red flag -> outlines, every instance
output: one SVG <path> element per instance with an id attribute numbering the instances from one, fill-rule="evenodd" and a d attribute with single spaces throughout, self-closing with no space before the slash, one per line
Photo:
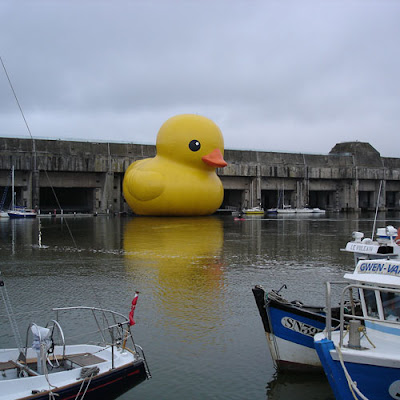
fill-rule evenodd
<path id="1" fill-rule="evenodd" d="M 131 310 L 129 314 L 129 320 L 130 326 L 133 326 L 135 323 L 134 318 L 133 320 L 134 313 L 136 306 L 138 298 L 138 296 L 139 292 L 135 292 L 134 299 L 133 297 L 132 303 Z"/>

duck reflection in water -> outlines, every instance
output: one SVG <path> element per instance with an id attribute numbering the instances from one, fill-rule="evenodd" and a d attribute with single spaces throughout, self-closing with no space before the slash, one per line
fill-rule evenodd
<path id="1" fill-rule="evenodd" d="M 124 232 L 124 242 L 125 262 L 128 274 L 134 276 L 136 286 L 139 285 L 146 290 L 153 290 L 152 296 L 159 313 L 161 322 L 168 329 L 172 327 L 183 332 L 190 332 L 190 340 L 195 340 L 204 335 L 223 319 L 223 310 L 224 282 L 222 258 L 223 236 L 223 226 L 221 220 L 212 216 L 207 217 L 136 217 L 127 223 Z"/>

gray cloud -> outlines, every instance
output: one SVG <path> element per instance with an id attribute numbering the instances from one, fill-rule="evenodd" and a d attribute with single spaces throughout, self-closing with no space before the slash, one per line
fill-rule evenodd
<path id="1" fill-rule="evenodd" d="M 8 1 L 0 2 L 0 52 L 33 133 L 39 137 L 67 138 L 155 143 L 157 132 L 162 123 L 172 115 L 189 112 L 207 115 L 222 128 L 226 148 L 313 153 L 327 153 L 337 142 L 355 140 L 370 142 L 384 156 L 400 156 L 394 144 L 399 127 L 400 61 L 398 48 L 400 5 L 397 1 L 336 1 L 328 2 L 306 1 L 163 1 Z M 21 136 L 27 133 L 5 77 L 0 73 L 0 136 Z"/>

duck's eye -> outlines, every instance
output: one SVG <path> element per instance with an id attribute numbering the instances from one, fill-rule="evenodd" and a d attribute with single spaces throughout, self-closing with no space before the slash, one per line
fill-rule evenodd
<path id="1" fill-rule="evenodd" d="M 199 150 L 201 146 L 200 142 L 197 140 L 192 140 L 189 144 L 189 146 L 190 150 L 194 152 Z"/>

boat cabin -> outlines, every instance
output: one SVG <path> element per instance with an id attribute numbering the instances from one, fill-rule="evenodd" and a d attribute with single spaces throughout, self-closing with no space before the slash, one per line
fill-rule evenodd
<path id="1" fill-rule="evenodd" d="M 368 238 L 364 237 L 364 233 L 356 231 L 352 233 L 353 240 L 348 242 L 342 251 L 353 253 L 356 265 L 360 260 L 385 259 L 400 259 L 400 228 L 397 229 L 390 225 L 384 228 L 378 228 L 376 234 L 376 238 Z"/>
<path id="2" fill-rule="evenodd" d="M 359 289 L 360 297 L 364 316 L 373 320 L 380 321 L 400 321 L 400 261 L 394 260 L 363 260 L 359 261 L 353 273 L 344 275 L 345 279 L 356 282 L 362 286 Z"/>

